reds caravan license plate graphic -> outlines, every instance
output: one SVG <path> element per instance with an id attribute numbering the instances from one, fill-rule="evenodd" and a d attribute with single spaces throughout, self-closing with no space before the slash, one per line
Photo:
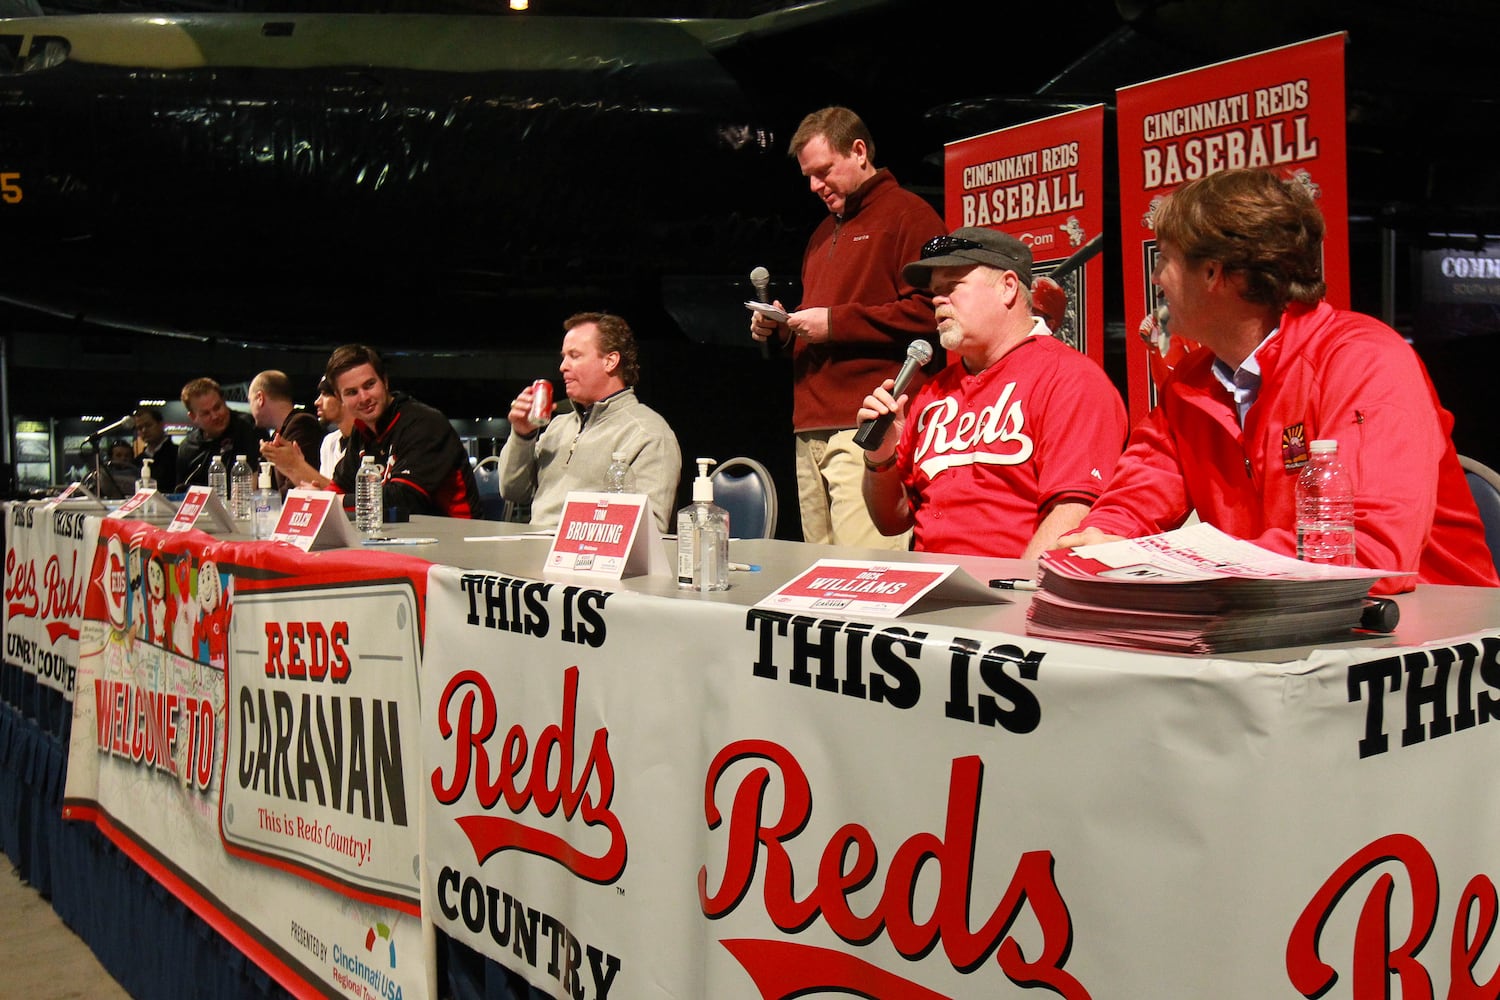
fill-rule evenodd
<path id="1" fill-rule="evenodd" d="M 229 847 L 269 863 L 306 869 L 357 895 L 415 907 L 418 898 L 417 775 L 405 772 L 401 749 L 417 741 L 416 681 L 421 655 L 417 607 L 411 588 L 403 583 L 244 593 L 236 602 L 230 635 L 229 728 L 221 818 L 222 836 Z"/>

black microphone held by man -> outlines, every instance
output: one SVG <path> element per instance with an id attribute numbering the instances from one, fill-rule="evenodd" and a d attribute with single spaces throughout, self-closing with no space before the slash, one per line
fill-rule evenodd
<path id="1" fill-rule="evenodd" d="M 918 370 L 932 360 L 933 350 L 930 344 L 921 340 L 915 340 L 908 346 L 905 360 L 895 379 L 891 394 L 892 398 L 898 400 Z M 875 450 L 880 446 L 894 419 L 894 412 L 886 412 L 878 417 L 861 422 L 854 437 L 855 444 L 867 451 Z"/>

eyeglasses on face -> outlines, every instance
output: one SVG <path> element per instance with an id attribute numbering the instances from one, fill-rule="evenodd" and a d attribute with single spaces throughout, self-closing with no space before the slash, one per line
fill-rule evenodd
<path id="1" fill-rule="evenodd" d="M 921 253 L 921 260 L 945 255 L 956 251 L 984 249 L 984 245 L 972 240 L 946 235 L 941 235 L 929 240 L 923 247 Z"/>

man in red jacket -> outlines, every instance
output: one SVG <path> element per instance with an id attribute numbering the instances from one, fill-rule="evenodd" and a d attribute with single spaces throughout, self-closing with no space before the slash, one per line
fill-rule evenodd
<path id="1" fill-rule="evenodd" d="M 889 170 L 875 168 L 875 143 L 863 121 L 848 108 L 828 107 L 806 116 L 789 144 L 809 187 L 830 211 L 811 237 L 803 257 L 801 305 L 781 324 L 757 312 L 752 316 L 751 337 L 789 347 L 792 353 L 798 485 L 804 541 L 906 550 L 909 534 L 886 538 L 872 524 L 862 497 L 863 451 L 853 443 L 854 417 L 866 393 L 897 373 L 912 339 L 933 337 L 935 328 L 931 297 L 902 279 L 902 265 L 917 258 L 927 241 L 947 231 L 937 213 L 921 198 L 901 188 Z"/>
<path id="2" fill-rule="evenodd" d="M 1153 277 L 1169 307 L 1171 330 L 1203 345 L 1179 363 L 1161 389 L 1158 407 L 1137 426 L 1106 490 L 1064 546 L 1146 535 L 1179 527 L 1191 511 L 1225 532 L 1283 554 L 1295 555 L 1295 484 L 1314 439 L 1337 439 L 1339 459 L 1352 476 L 1356 487 L 1356 563 L 1410 574 L 1382 579 L 1375 592 L 1397 592 L 1422 583 L 1499 586 L 1478 514 L 1451 440 L 1453 416 L 1442 408 L 1422 362 L 1397 333 L 1373 318 L 1327 305 L 1322 274 L 1323 219 L 1306 187 L 1262 170 L 1233 170 L 1210 175 L 1178 189 L 1158 207 L 1154 219 L 1159 255 Z"/>

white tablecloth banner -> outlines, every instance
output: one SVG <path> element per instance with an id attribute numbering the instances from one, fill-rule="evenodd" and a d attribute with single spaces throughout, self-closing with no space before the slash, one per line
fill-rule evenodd
<path id="1" fill-rule="evenodd" d="M 65 818 L 91 820 L 140 865 L 294 994 L 416 1000 L 429 996 L 432 950 L 420 916 L 420 782 L 417 675 L 421 665 L 421 593 L 426 564 L 359 552 L 308 556 L 291 546 L 216 541 L 200 533 L 174 534 L 140 525 L 104 522 L 86 607 L 64 803 Z M 186 628 L 142 636 L 127 627 L 134 596 L 114 568 L 138 560 L 167 571 L 176 605 L 186 611 Z"/>
<path id="2" fill-rule="evenodd" d="M 1495 996 L 1500 944 L 1485 941 L 1497 918 L 1492 875 L 1500 870 L 1500 724 L 1500 633 L 1463 637 L 1429 648 L 1337 647 L 1282 665 L 1137 654 L 903 622 L 872 623 L 755 611 L 706 598 L 676 600 L 438 567 L 431 573 L 422 696 L 429 914 L 440 926 L 557 997 L 781 998 L 790 996 L 1196 998 Z"/>
<path id="3" fill-rule="evenodd" d="M 98 521 L 82 510 L 69 510 L 39 502 L 12 502 L 5 504 L 6 530 L 4 644 L 4 659 L 36 677 L 39 684 L 62 692 L 68 700 L 73 699 L 86 574 L 97 541 Z M 139 576 L 139 565 L 131 565 L 127 570 Z M 139 631 L 143 623 L 134 621 L 131 627 Z"/>

